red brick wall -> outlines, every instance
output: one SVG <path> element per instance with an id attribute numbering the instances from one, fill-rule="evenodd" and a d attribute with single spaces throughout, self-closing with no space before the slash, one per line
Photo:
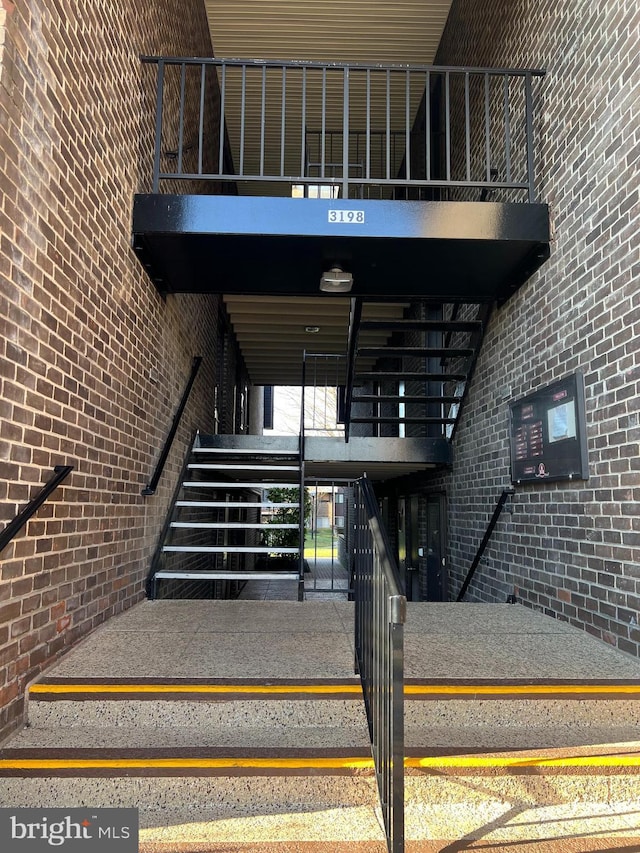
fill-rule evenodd
<path id="1" fill-rule="evenodd" d="M 450 513 L 452 594 L 457 593 L 502 488 L 509 483 L 508 402 L 579 369 L 585 374 L 590 479 L 586 482 L 520 486 L 513 501 L 513 515 L 504 515 L 466 598 L 500 602 L 513 592 L 526 604 L 570 622 L 632 654 L 639 654 L 640 562 L 640 206 L 638 191 L 640 116 L 638 50 L 640 39 L 640 11 L 636 0 L 559 0 L 531 3 L 520 0 L 455 0 L 437 61 L 444 64 L 547 68 L 547 75 L 536 87 L 536 165 L 540 199 L 550 203 L 553 233 L 552 256 L 537 275 L 493 315 L 455 444 L 455 469 L 448 483 Z"/>
<path id="2" fill-rule="evenodd" d="M 8 522 L 49 477 L 54 464 L 73 464 L 74 472 L 0 556 L 0 734 L 20 722 L 24 685 L 86 632 L 143 597 L 143 582 L 187 443 L 196 428 L 213 431 L 213 391 L 217 372 L 216 331 L 222 309 L 214 296 L 172 296 L 163 302 L 130 249 L 132 197 L 147 182 L 150 169 L 151 101 L 139 54 L 207 55 L 212 52 L 202 3 L 195 0 L 156 0 L 152 3 L 61 0 L 27 0 L 15 5 L 3 0 L 0 16 L 0 216 L 0 522 Z M 157 494 L 145 499 L 139 493 L 151 474 L 196 354 L 205 358 Z M 235 376 L 222 375 L 222 384 L 234 383 Z"/>

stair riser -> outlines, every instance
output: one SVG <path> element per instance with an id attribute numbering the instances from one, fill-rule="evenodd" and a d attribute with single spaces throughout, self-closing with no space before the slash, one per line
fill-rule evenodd
<path id="1" fill-rule="evenodd" d="M 320 699 L 303 700 L 235 700 L 215 701 L 203 700 L 189 701 L 148 699 L 144 700 L 88 700 L 30 701 L 28 709 L 29 724 L 33 727 L 108 726 L 154 726 L 168 731 L 173 727 L 185 727 L 205 730 L 213 726 L 220 727 L 248 726 L 253 728 L 334 726 L 361 729 L 367 725 L 362 700 Z"/>
<path id="2" fill-rule="evenodd" d="M 545 698 L 428 700 L 409 700 L 405 702 L 405 725 L 408 730 L 412 728 L 483 728 L 510 727 L 515 729 L 530 728 L 566 729 L 596 727 L 640 727 L 640 701 L 636 699 L 601 699 L 585 698 L 579 699 Z"/>
<path id="3" fill-rule="evenodd" d="M 140 807 L 142 814 L 165 809 L 174 815 L 181 815 L 191 820 L 198 814 L 208 813 L 212 819 L 235 816 L 264 814 L 271 810 L 284 813 L 354 806 L 375 809 L 378 803 L 376 781 L 371 775 L 365 777 L 338 775 L 286 775 L 160 776 L 151 775 L 143 777 L 122 776 L 111 778 L 80 777 L 66 778 L 3 778 L 0 793 L 0 807 L 39 807 L 44 801 L 50 809 L 89 806 L 98 808 Z"/>

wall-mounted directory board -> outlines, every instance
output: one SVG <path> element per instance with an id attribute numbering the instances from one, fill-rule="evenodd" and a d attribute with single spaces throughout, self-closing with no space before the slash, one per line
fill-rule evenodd
<path id="1" fill-rule="evenodd" d="M 510 404 L 511 478 L 513 483 L 536 482 L 571 479 L 588 479 L 588 465 L 585 420 L 584 380 L 581 373 L 575 373 Z"/>

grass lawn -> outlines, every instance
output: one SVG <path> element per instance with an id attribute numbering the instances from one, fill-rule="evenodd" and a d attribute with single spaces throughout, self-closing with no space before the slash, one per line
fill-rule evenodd
<path id="1" fill-rule="evenodd" d="M 304 557 L 332 558 L 332 556 L 337 557 L 338 553 L 338 542 L 334 537 L 331 529 L 321 529 L 316 531 L 315 537 L 312 536 L 310 531 L 306 532 L 304 546 Z"/>

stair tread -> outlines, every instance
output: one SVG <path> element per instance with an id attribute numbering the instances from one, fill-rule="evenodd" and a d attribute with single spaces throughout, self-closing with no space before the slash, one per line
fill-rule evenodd
<path id="1" fill-rule="evenodd" d="M 356 750 L 358 754 L 369 749 L 368 731 L 364 721 L 362 726 L 275 726 L 266 724 L 262 727 L 236 726 L 214 726 L 193 728 L 188 726 L 171 727 L 143 726 L 95 726 L 88 725 L 64 727 L 54 726 L 46 727 L 34 726 L 24 729 L 8 741 L 0 751 L 0 759 L 19 751 L 48 750 L 121 750 L 139 749 L 167 755 L 181 749 L 189 750 L 192 754 L 230 749 L 248 754 L 259 750 L 282 754 L 287 753 L 323 752 Z"/>

